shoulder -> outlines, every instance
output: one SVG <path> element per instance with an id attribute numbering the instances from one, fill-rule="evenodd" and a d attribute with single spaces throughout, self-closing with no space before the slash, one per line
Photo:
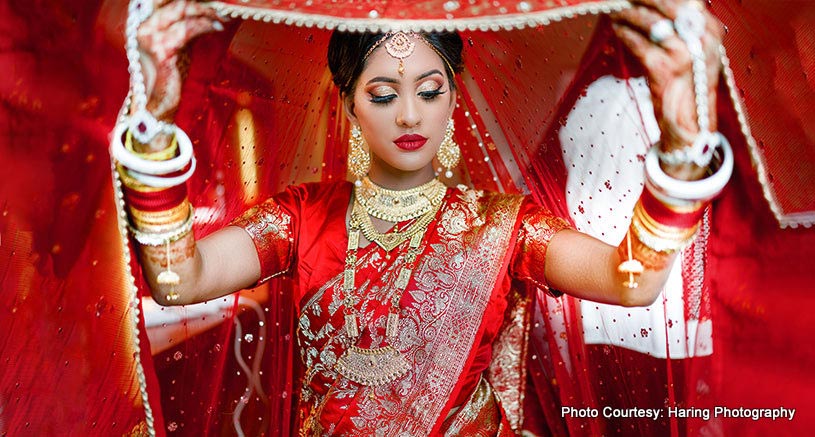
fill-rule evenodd
<path id="1" fill-rule="evenodd" d="M 570 223 L 565 219 L 553 213 L 548 209 L 540 205 L 532 196 L 524 194 L 518 194 L 500 193 L 473 189 L 459 184 L 454 190 L 454 197 L 466 210 L 471 211 L 472 215 L 481 218 L 484 222 L 510 220 L 537 228 L 544 227 L 554 232 L 571 227 Z"/>
<path id="2" fill-rule="evenodd" d="M 479 215 L 493 212 L 497 209 L 518 207 L 525 202 L 528 196 L 517 194 L 500 193 L 475 189 L 463 185 L 459 185 L 452 189 L 452 199 L 466 206 Z"/>
<path id="3" fill-rule="evenodd" d="M 455 216 L 478 227 L 487 224 L 497 225 L 515 222 L 526 199 L 525 195 L 500 193 L 474 189 L 463 185 L 459 185 L 450 189 L 450 204 L 445 216 Z"/>
<path id="4" fill-rule="evenodd" d="M 350 192 L 352 184 L 343 180 L 341 181 L 310 182 L 296 185 L 291 185 L 274 197 L 284 196 L 288 196 L 297 198 L 304 202 L 308 203 L 322 199 L 334 197 L 336 195 L 343 192 Z"/>
<path id="5" fill-rule="evenodd" d="M 265 200 L 264 203 L 278 204 L 289 210 L 303 210 L 317 205 L 321 205 L 325 206 L 326 201 L 333 199 L 344 197 L 342 193 L 348 194 L 351 190 L 351 183 L 346 181 L 330 181 L 326 182 L 313 182 L 287 186 L 283 191 Z"/>

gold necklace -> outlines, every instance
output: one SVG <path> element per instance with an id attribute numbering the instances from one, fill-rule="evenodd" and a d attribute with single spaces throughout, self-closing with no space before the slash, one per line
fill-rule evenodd
<path id="1" fill-rule="evenodd" d="M 354 194 L 369 215 L 389 222 L 396 223 L 420 217 L 440 204 L 446 192 L 446 186 L 436 178 L 422 185 L 406 190 L 390 190 L 377 185 L 366 176 L 362 181 L 362 185 L 354 188 Z"/>
<path id="2" fill-rule="evenodd" d="M 384 233 L 380 233 L 374 226 L 368 213 L 360 203 L 355 200 L 352 210 L 351 219 L 351 226 L 359 229 L 367 240 L 375 243 L 387 251 L 392 250 L 418 233 L 423 232 L 429 223 L 433 221 L 440 205 L 433 205 L 431 209 L 426 212 L 410 225 L 401 231 L 395 231 Z"/>
<path id="3" fill-rule="evenodd" d="M 417 229 L 408 237 L 410 241 L 404 264 L 400 270 L 394 285 L 395 289 L 392 293 L 385 334 L 388 344 L 381 347 L 365 349 L 356 344 L 360 337 L 360 331 L 356 306 L 355 283 L 355 269 L 360 235 L 362 231 L 357 220 L 352 217 L 350 228 L 343 282 L 343 305 L 345 309 L 344 328 L 350 344 L 341 357 L 336 361 L 335 370 L 341 375 L 350 380 L 365 386 L 377 386 L 387 384 L 401 377 L 410 370 L 410 364 L 393 345 L 398 336 L 400 301 L 412 275 L 421 244 L 429 224 L 420 219 L 409 227 Z M 436 207 L 431 218 L 435 215 Z"/>

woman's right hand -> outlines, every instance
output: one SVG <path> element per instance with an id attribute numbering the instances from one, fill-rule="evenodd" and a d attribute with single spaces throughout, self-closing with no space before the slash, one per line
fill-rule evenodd
<path id="1" fill-rule="evenodd" d="M 171 121 L 179 104 L 183 77 L 178 65 L 179 55 L 188 42 L 200 35 L 224 29 L 223 23 L 226 19 L 217 15 L 215 11 L 197 2 L 186 0 L 156 0 L 154 13 L 139 27 L 137 38 L 140 50 L 142 69 L 144 74 L 147 97 L 147 110 L 160 120 Z"/>

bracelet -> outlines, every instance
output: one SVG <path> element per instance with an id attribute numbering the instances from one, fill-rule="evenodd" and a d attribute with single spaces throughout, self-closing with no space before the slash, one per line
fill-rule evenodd
<path id="1" fill-rule="evenodd" d="M 648 186 L 643 191 L 636 208 L 642 208 L 642 212 L 655 222 L 670 227 L 684 229 L 694 226 L 702 219 L 705 209 L 709 202 L 695 202 L 686 208 L 669 205 L 661 201 L 654 195 Z"/>
<path id="2" fill-rule="evenodd" d="M 637 239 L 649 248 L 657 252 L 672 253 L 682 249 L 694 239 L 697 227 L 692 228 L 689 235 L 682 235 L 686 238 L 680 239 L 673 239 L 657 236 L 646 230 L 640 222 L 633 220 L 631 226 Z"/>
<path id="3" fill-rule="evenodd" d="M 187 199 L 187 189 L 185 185 L 179 185 L 174 187 L 162 189 L 156 189 L 157 191 L 148 192 L 136 190 L 127 187 L 123 187 L 123 192 L 128 205 L 132 208 L 142 211 L 151 212 L 160 212 L 177 206 Z"/>
<path id="4" fill-rule="evenodd" d="M 190 211 L 190 202 L 185 198 L 183 202 L 174 207 L 160 211 L 145 211 L 137 209 L 131 206 L 129 210 L 131 221 L 135 228 L 143 232 L 162 232 L 170 230 L 174 226 L 185 221 Z"/>
<path id="5" fill-rule="evenodd" d="M 715 173 L 704 179 L 692 181 L 685 181 L 676 179 L 666 174 L 660 166 L 657 148 L 652 147 L 646 155 L 645 162 L 646 182 L 653 195 L 667 204 L 682 207 L 687 207 L 695 202 L 710 200 L 722 191 L 732 175 L 734 160 L 732 150 L 729 143 L 725 137 L 719 133 L 714 133 L 720 136 L 719 146 L 714 152 L 721 151 L 721 163 Z"/>
<path id="6" fill-rule="evenodd" d="M 698 225 L 691 228 L 681 234 L 673 236 L 661 235 L 657 235 L 651 232 L 641 221 L 634 219 L 631 224 L 631 228 L 634 232 L 635 236 L 644 244 L 648 247 L 658 252 L 664 252 L 671 253 L 680 250 L 693 240 L 698 227 Z"/>
<path id="7" fill-rule="evenodd" d="M 631 241 L 631 247 L 632 259 L 639 262 L 643 270 L 650 270 L 655 271 L 660 270 L 666 267 L 670 258 L 671 254 L 666 252 L 659 252 L 654 250 L 642 243 L 639 239 L 635 237 Z M 621 260 L 625 260 L 627 256 L 627 247 L 624 243 L 618 246 L 618 253 Z M 635 272 L 633 273 L 642 274 L 640 273 Z"/>
<path id="8" fill-rule="evenodd" d="M 155 152 L 143 153 L 135 151 L 133 147 L 133 134 L 131 129 L 128 129 L 125 134 L 125 148 L 129 151 L 137 156 L 148 160 L 157 161 L 165 161 L 170 159 L 175 156 L 178 149 L 178 142 L 176 137 L 174 136 L 169 146 L 162 150 Z"/>
<path id="9" fill-rule="evenodd" d="M 132 226 L 128 226 L 135 239 L 142 245 L 154 246 L 158 246 L 171 243 L 179 240 L 191 232 L 193 223 L 194 213 L 192 205 L 189 205 L 189 214 L 185 222 L 176 228 L 170 231 L 154 233 L 155 232 L 145 232 Z"/>
<path id="10" fill-rule="evenodd" d="M 196 161 L 193 156 L 189 164 L 189 169 L 179 176 L 169 177 L 152 176 L 148 174 L 144 174 L 133 170 L 126 169 L 128 175 L 140 183 L 147 186 L 157 188 L 171 188 L 182 184 L 190 179 L 196 168 Z"/>
<path id="11" fill-rule="evenodd" d="M 133 178 L 121 164 L 116 164 L 117 172 L 126 192 L 153 193 L 163 191 L 163 188 L 150 187 L 143 184 Z"/>
<path id="12" fill-rule="evenodd" d="M 638 202 L 634 210 L 632 221 L 637 221 L 642 228 L 650 234 L 660 238 L 675 240 L 682 240 L 690 236 L 698 226 L 699 219 L 689 224 L 677 226 L 667 224 L 653 218 L 644 207 L 642 202 Z"/>
<path id="13" fill-rule="evenodd" d="M 176 126 L 174 126 L 175 139 L 178 141 L 179 155 L 174 158 L 163 161 L 156 161 L 142 158 L 128 151 L 123 144 L 122 138 L 129 126 L 124 123 L 120 123 L 114 130 L 111 146 L 111 153 L 116 160 L 128 169 L 142 174 L 153 175 L 162 175 L 174 172 L 185 168 L 193 159 L 192 143 L 184 131 Z M 145 185 L 156 186 L 150 184 Z"/>

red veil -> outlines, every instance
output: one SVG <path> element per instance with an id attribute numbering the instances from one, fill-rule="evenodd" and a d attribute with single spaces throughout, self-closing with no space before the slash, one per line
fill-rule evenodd
<path id="1" fill-rule="evenodd" d="M 0 7 L 4 43 L 2 85 L 0 183 L 0 333 L 0 434 L 58 433 L 219 435 L 232 433 L 289 435 L 293 379 L 292 307 L 284 280 L 203 305 L 163 309 L 135 296 L 146 295 L 139 269 L 119 232 L 106 140 L 128 87 L 122 37 L 125 8 L 117 2 L 91 2 L 81 7 L 58 3 L 10 1 Z M 777 432 L 801 431 L 814 423 L 806 389 L 812 382 L 806 366 L 815 363 L 815 352 L 804 334 L 812 326 L 797 309 L 813 300 L 805 260 L 815 254 L 811 229 L 779 230 L 778 226 L 810 225 L 815 219 L 813 125 L 813 34 L 805 28 L 815 11 L 808 2 L 788 2 L 796 7 L 776 8 L 770 1 L 726 1 L 713 4 L 713 11 L 729 28 L 725 43 L 730 60 L 720 84 L 720 127 L 734 146 L 738 167 L 732 184 L 708 216 L 705 235 L 684 256 L 677 293 L 640 312 L 654 315 L 647 324 L 633 312 L 613 313 L 573 299 L 539 296 L 528 367 L 542 406 L 529 406 L 554 435 L 725 435 L 749 428 Z M 235 18 L 223 34 L 203 36 L 189 49 L 189 70 L 177 122 L 193 138 L 199 167 L 189 186 L 198 237 L 221 227 L 243 210 L 292 183 L 344 179 L 348 128 L 324 61 L 330 27 L 370 28 L 412 19 L 414 28 L 457 28 L 464 39 L 466 69 L 458 78 L 460 96 L 454 117 L 463 157 L 456 181 L 492 191 L 524 192 L 584 230 L 612 239 L 596 223 L 605 220 L 592 191 L 572 192 L 571 186 L 587 185 L 616 201 L 631 195 L 614 182 L 589 177 L 590 172 L 613 169 L 606 161 L 580 161 L 563 132 L 604 133 L 620 99 L 637 114 L 647 114 L 635 81 L 612 80 L 613 102 L 585 90 L 605 77 L 625 79 L 640 75 L 598 13 L 626 5 L 617 1 L 432 2 L 368 1 L 341 8 L 336 3 L 307 2 L 300 6 L 259 0 L 209 3 Z M 715 407 L 798 408 L 794 421 L 759 421 L 718 418 L 660 419 L 603 418 L 603 408 Z M 599 418 L 563 417 L 560 406 L 599 409 Z M 648 122 L 645 115 L 635 123 L 644 135 L 633 147 L 647 147 Z M 762 398 L 745 389 L 748 382 L 773 390 Z M 784 355 L 794 357 L 783 366 L 797 378 L 791 381 L 780 376 Z M 587 101 L 594 102 L 580 119 L 569 115 Z M 571 164 L 587 170 L 576 177 Z"/>

